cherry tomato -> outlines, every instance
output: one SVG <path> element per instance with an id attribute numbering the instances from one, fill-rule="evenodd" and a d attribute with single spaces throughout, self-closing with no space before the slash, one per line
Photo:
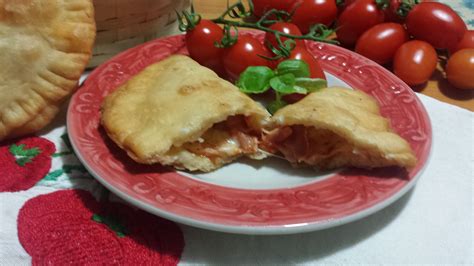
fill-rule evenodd
<path id="1" fill-rule="evenodd" d="M 466 31 L 463 37 L 459 43 L 457 44 L 456 48 L 450 50 L 451 55 L 452 54 L 459 50 L 464 49 L 470 48 L 474 48 L 474 30 L 470 30 Z"/>
<path id="2" fill-rule="evenodd" d="M 462 49 L 453 54 L 449 59 L 447 63 L 446 70 L 447 78 L 450 83 L 457 88 L 462 89 L 474 89 L 474 49 Z"/>
<path id="3" fill-rule="evenodd" d="M 339 17 L 346 8 L 348 6 L 354 2 L 356 0 L 346 0 L 336 6 L 338 6 L 338 13 L 337 17 Z"/>
<path id="4" fill-rule="evenodd" d="M 390 0 L 389 5 L 384 11 L 385 18 L 385 22 L 392 22 L 399 23 L 403 23 L 404 19 L 398 15 L 398 10 L 403 0 Z"/>
<path id="5" fill-rule="evenodd" d="M 238 79 L 239 75 L 249 66 L 270 66 L 270 62 L 260 56 L 271 57 L 271 54 L 261 42 L 247 35 L 240 35 L 237 42 L 232 46 L 225 49 L 223 54 L 222 61 L 226 72 L 229 78 L 232 80 Z"/>
<path id="6" fill-rule="evenodd" d="M 293 94 L 288 94 L 283 96 L 282 99 L 287 103 L 292 104 L 297 102 L 301 100 L 307 96 L 308 95 L 304 94 L 292 93 Z"/>
<path id="7" fill-rule="evenodd" d="M 346 8 L 357 0 L 344 0 L 341 5 L 340 3 L 339 6 L 338 6 L 341 12 L 342 11 L 346 9 L 344 8 Z"/>
<path id="8" fill-rule="evenodd" d="M 466 25 L 459 15 L 448 6 L 444 4 L 436 2 L 423 2 L 413 7 L 406 19 L 407 31 L 417 39 L 425 41 L 437 48 L 443 48 L 454 49 L 463 37 L 467 29 Z"/>
<path id="9" fill-rule="evenodd" d="M 432 76 L 437 64 L 437 55 L 435 50 L 429 43 L 422 41 L 414 40 L 404 43 L 396 52 L 393 65 L 394 73 L 408 85 L 418 85 L 424 83 Z"/>
<path id="10" fill-rule="evenodd" d="M 299 36 L 303 35 L 302 34 L 298 27 L 295 25 L 291 23 L 283 22 L 278 22 L 268 27 L 271 29 L 288 34 Z M 278 42 L 274 34 L 267 32 L 265 36 L 265 42 L 269 47 L 273 47 L 278 48 Z M 304 40 L 295 40 L 297 46 L 304 46 L 305 44 Z M 281 37 L 281 41 L 284 43 L 288 38 L 284 37 Z"/>
<path id="11" fill-rule="evenodd" d="M 384 12 L 378 8 L 374 0 L 357 0 L 351 4 L 343 11 L 338 20 L 338 28 L 336 32 L 338 40 L 340 41 L 343 46 L 352 47 L 360 36 L 368 29 L 377 24 L 382 23 L 384 19 Z"/>
<path id="12" fill-rule="evenodd" d="M 291 0 L 253 0 L 254 10 L 254 12 L 255 16 L 260 17 L 266 13 L 268 11 L 272 9 L 282 10 L 284 11 L 291 12 L 292 6 L 295 2 Z"/>
<path id="13" fill-rule="evenodd" d="M 305 61 L 309 65 L 310 71 L 310 77 L 313 78 L 327 79 L 317 59 L 308 51 L 303 47 L 296 47 L 292 52 L 288 59 L 297 59 Z M 294 93 L 295 94 L 291 94 L 283 96 L 283 100 L 284 100 L 288 103 L 294 103 L 304 98 L 307 95 Z"/>
<path id="14" fill-rule="evenodd" d="M 318 23 L 324 24 L 328 26 L 336 19 L 338 11 L 337 5 L 335 0 L 303 0 L 301 1 L 296 1 L 292 8 L 296 10 L 295 11 L 292 22 L 298 26 L 302 32 L 306 33 L 309 32 L 311 26 Z"/>
<path id="15" fill-rule="evenodd" d="M 398 49 L 402 44 L 408 41 L 408 35 L 402 25 L 395 23 L 383 23 L 374 26 L 368 30 L 358 39 L 355 50 L 358 53 L 380 64 L 385 64 L 390 62 Z"/>
<path id="16" fill-rule="evenodd" d="M 309 66 L 310 70 L 310 76 L 311 78 L 315 78 L 326 79 L 325 75 L 320 65 L 318 60 L 304 47 L 297 46 L 294 49 L 291 53 L 290 57 L 286 59 L 297 59 L 305 61 Z"/>
<path id="17" fill-rule="evenodd" d="M 199 63 L 216 71 L 221 71 L 222 65 L 220 60 L 223 49 L 215 47 L 214 43 L 221 40 L 223 36 L 223 30 L 216 24 L 211 21 L 207 20 L 201 20 L 198 25 L 194 28 L 186 33 L 185 40 L 187 48 L 191 57 Z"/>

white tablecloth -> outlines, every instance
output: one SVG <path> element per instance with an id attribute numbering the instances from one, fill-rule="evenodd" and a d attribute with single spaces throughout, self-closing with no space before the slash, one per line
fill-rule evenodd
<path id="1" fill-rule="evenodd" d="M 283 264 L 381 264 L 473 264 L 473 209 L 474 121 L 472 112 L 447 104 L 426 96 L 418 94 L 431 118 L 433 129 L 433 147 L 428 164 L 415 188 L 395 203 L 381 211 L 362 220 L 338 227 L 310 233 L 280 236 L 259 236 L 235 235 L 208 231 L 187 226 L 181 226 L 184 233 L 185 246 L 180 265 L 211 264 L 264 264 L 268 265 Z M 74 177 L 83 173 L 74 173 L 56 178 L 55 182 L 43 180 L 34 187 L 26 191 L 14 193 L 0 193 L 0 265 L 28 264 L 32 260 L 18 241 L 16 221 L 19 209 L 30 198 L 64 188 L 84 188 L 93 192 L 102 189 L 94 179 Z M 43 137 L 57 143 L 65 130 L 65 117 L 60 117 L 50 129 L 44 131 Z M 53 159 L 52 170 L 61 166 L 62 160 Z M 72 156 L 69 162 L 77 160 Z"/>

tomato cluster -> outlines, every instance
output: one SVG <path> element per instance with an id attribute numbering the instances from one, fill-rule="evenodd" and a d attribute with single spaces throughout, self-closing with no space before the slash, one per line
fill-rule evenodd
<path id="1" fill-rule="evenodd" d="M 438 51 L 443 55 L 449 55 L 446 70 L 448 81 L 454 86 L 461 89 L 474 89 L 474 76 L 469 74 L 474 67 L 474 31 L 468 30 L 463 20 L 447 5 L 437 2 L 424 1 L 418 4 L 413 4 L 408 8 L 406 16 L 401 16 L 403 5 L 411 1 L 395 0 L 390 0 L 385 7 L 381 8 L 375 0 L 353 0 L 346 2 L 337 21 L 337 37 L 341 44 L 349 49 L 354 48 L 356 52 L 380 64 L 393 69 L 393 71 L 397 76 L 408 84 L 413 86 L 422 84 L 429 80 L 438 65 Z M 464 49 L 468 51 L 459 52 Z"/>
<path id="2" fill-rule="evenodd" d="M 250 66 L 267 66 L 273 69 L 282 59 L 299 59 L 304 61 L 309 65 L 312 78 L 326 78 L 318 62 L 310 52 L 306 50 L 305 42 L 301 40 L 296 41 L 289 57 L 272 60 L 276 55 L 271 52 L 271 48 L 278 47 L 278 42 L 274 35 L 270 33 L 266 34 L 264 43 L 248 35 L 240 35 L 237 40 L 232 46 L 225 48 L 217 48 L 214 44 L 222 39 L 223 35 L 222 30 L 218 25 L 208 20 L 202 20 L 193 29 L 187 32 L 186 37 L 186 44 L 191 57 L 203 65 L 212 69 L 217 73 L 231 80 L 236 80 L 245 69 Z M 280 32 L 298 36 L 302 34 L 298 27 L 291 23 L 283 22 L 278 22 L 269 27 Z M 282 37 L 280 42 L 285 42 L 287 38 Z"/>
<path id="3" fill-rule="evenodd" d="M 257 18 L 272 9 L 282 10 L 293 14 L 291 22 L 277 22 L 267 28 L 297 37 L 309 32 L 312 25 L 319 23 L 336 28 L 336 38 L 342 46 L 355 51 L 380 64 L 392 69 L 395 74 L 409 85 L 419 85 L 424 83 L 431 77 L 437 66 L 438 60 L 438 52 L 449 51 L 450 56 L 446 68 L 446 75 L 450 83 L 459 88 L 466 89 L 474 89 L 474 75 L 471 75 L 474 63 L 474 31 L 468 30 L 463 20 L 448 6 L 442 3 L 425 1 L 415 5 L 415 1 L 395 0 L 378 1 L 374 0 L 345 0 L 342 5 L 337 5 L 335 0 L 253 0 L 254 14 Z M 310 67 L 312 78 L 326 78 L 317 60 L 306 49 L 304 41 L 296 39 L 292 44 L 292 51 L 279 61 L 267 60 L 276 56 L 272 51 L 286 42 L 288 38 L 282 37 L 278 40 L 273 33 L 267 32 L 264 43 L 246 35 L 239 36 L 234 45 L 224 48 L 218 48 L 214 45 L 224 38 L 222 28 L 209 20 L 202 20 L 195 27 L 187 32 L 186 41 L 190 56 L 202 64 L 209 67 L 222 76 L 235 81 L 248 66 L 267 66 L 273 69 L 282 59 L 301 59 L 307 62 Z M 399 15 L 403 10 L 409 13 L 405 16 Z M 407 2 L 412 4 L 407 10 Z"/>

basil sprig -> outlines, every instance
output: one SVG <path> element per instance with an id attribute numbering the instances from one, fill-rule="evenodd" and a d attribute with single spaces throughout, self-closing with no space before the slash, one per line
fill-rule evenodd
<path id="1" fill-rule="evenodd" d="M 276 71 L 279 75 L 292 74 L 296 77 L 310 77 L 310 71 L 309 67 L 307 63 L 301 60 L 298 60 L 295 59 L 291 60 L 286 60 L 281 62 L 277 67 Z"/>
<path id="2" fill-rule="evenodd" d="M 252 66 L 247 68 L 240 76 L 237 85 L 241 91 L 247 94 L 260 94 L 265 92 L 271 88 L 275 91 L 276 99 L 267 106 L 267 108 L 272 114 L 287 104 L 282 98 L 282 96 L 295 93 L 302 94 L 307 94 L 322 88 L 327 87 L 327 81 L 323 79 L 316 79 L 310 78 L 310 70 L 308 64 L 301 60 L 290 60 L 286 60 L 280 63 L 274 71 L 265 66 Z"/>
<path id="3" fill-rule="evenodd" d="M 239 87 L 242 92 L 249 94 L 255 94 L 262 93 L 266 91 L 270 88 L 270 81 L 275 75 L 272 69 L 264 66 L 251 66 L 246 69 L 241 75 L 237 82 L 237 86 Z"/>

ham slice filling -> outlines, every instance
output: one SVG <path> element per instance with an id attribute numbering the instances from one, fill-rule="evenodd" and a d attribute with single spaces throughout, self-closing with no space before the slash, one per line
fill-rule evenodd
<path id="1" fill-rule="evenodd" d="M 337 156 L 350 156 L 352 153 L 352 149 L 348 142 L 336 134 L 328 130 L 322 129 L 317 129 L 313 127 L 307 127 L 300 125 L 287 126 L 273 130 L 264 136 L 260 147 L 265 150 L 273 154 L 280 153 L 289 161 L 294 164 L 323 165 Z"/>
<path id="2" fill-rule="evenodd" d="M 194 154 L 207 157 L 212 161 L 228 158 L 232 158 L 245 155 L 255 154 L 258 150 L 258 134 L 251 129 L 246 120 L 245 116 L 240 115 L 229 117 L 226 121 L 216 124 L 202 135 L 198 141 L 184 144 L 183 148 Z"/>
<path id="3" fill-rule="evenodd" d="M 294 164 L 304 164 L 317 166 L 325 164 L 336 157 L 348 157 L 352 155 L 352 146 L 344 139 L 331 131 L 323 129 L 317 129 L 313 127 L 306 127 L 301 125 L 285 126 L 274 130 L 260 137 L 260 133 L 252 129 L 247 122 L 245 116 L 238 115 L 230 117 L 224 122 L 218 123 L 208 130 L 200 137 L 198 141 L 184 144 L 183 148 L 188 151 L 199 156 L 203 156 L 208 158 L 214 162 L 244 155 L 253 155 L 259 152 L 259 148 L 264 151 L 273 154 L 281 154 L 290 162 Z"/>

